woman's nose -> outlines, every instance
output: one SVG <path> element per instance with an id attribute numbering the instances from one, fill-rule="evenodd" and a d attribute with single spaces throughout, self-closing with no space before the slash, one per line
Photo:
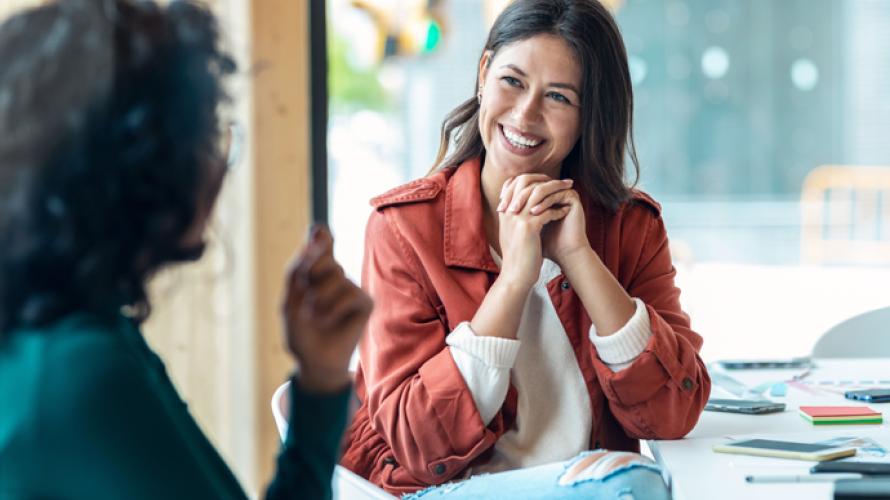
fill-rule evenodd
<path id="1" fill-rule="evenodd" d="M 541 106 L 541 99 L 533 93 L 529 92 L 517 101 L 513 108 L 513 118 L 517 120 L 517 123 L 536 123 L 540 120 Z"/>

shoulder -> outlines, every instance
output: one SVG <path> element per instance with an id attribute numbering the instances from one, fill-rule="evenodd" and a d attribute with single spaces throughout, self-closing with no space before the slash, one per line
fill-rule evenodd
<path id="1" fill-rule="evenodd" d="M 611 220 L 610 228 L 613 234 L 617 235 L 621 242 L 622 247 L 627 249 L 651 245 L 660 245 L 667 237 L 660 204 L 651 196 L 647 193 L 639 190 L 632 190 L 628 199 L 620 205 Z"/>
<path id="2" fill-rule="evenodd" d="M 662 209 L 660 204 L 646 192 L 634 189 L 629 192 L 629 197 L 616 208 L 610 217 L 611 221 L 625 230 L 644 229 L 661 222 Z"/>
<path id="3" fill-rule="evenodd" d="M 122 318 L 100 318 L 87 314 L 77 314 L 62 319 L 34 333 L 45 338 L 47 358 L 59 362 L 74 358 L 79 360 L 105 357 L 118 352 L 125 354 L 127 350 L 121 325 Z"/>
<path id="4" fill-rule="evenodd" d="M 129 347 L 122 331 L 115 319 L 99 320 L 88 315 L 80 314 L 70 316 L 41 327 L 21 329 L 14 332 L 5 354 L 14 373 L 24 377 L 16 387 L 8 388 L 22 401 L 30 401 L 35 425 L 47 432 L 61 432 L 82 427 L 96 420 L 98 414 L 124 402 L 121 395 L 140 388 L 144 380 L 138 361 Z"/>
<path id="5" fill-rule="evenodd" d="M 138 362 L 125 338 L 126 332 L 114 321 L 96 321 L 90 318 L 79 318 L 63 322 L 39 334 L 43 337 L 43 396 L 59 403 L 60 408 L 75 407 L 111 389 L 129 385 L 142 378 Z"/>
<path id="6" fill-rule="evenodd" d="M 419 254 L 426 254 L 434 249 L 441 248 L 443 244 L 446 207 L 446 189 L 455 169 L 447 168 L 390 190 L 372 199 L 371 204 L 374 209 L 371 213 L 366 226 L 365 237 L 366 256 L 371 256 L 375 259 L 387 262 L 403 261 L 416 263 L 415 257 Z"/>
<path id="7" fill-rule="evenodd" d="M 371 199 L 370 203 L 377 211 L 388 207 L 427 203 L 438 199 L 443 196 L 448 179 L 451 174 L 450 169 L 443 169 L 426 177 L 420 178 L 399 186 Z"/>
<path id="8" fill-rule="evenodd" d="M 372 244 L 381 239 L 391 240 L 393 236 L 403 243 L 408 240 L 428 241 L 436 238 L 437 230 L 443 223 L 446 187 L 454 170 L 449 168 L 438 171 L 426 177 L 415 180 L 390 190 L 372 199 L 371 204 L 374 209 L 370 215 L 366 229 L 366 244 Z M 394 241 L 387 241 L 385 245 L 393 245 Z"/>
<path id="9" fill-rule="evenodd" d="M 662 208 L 660 204 L 649 194 L 641 190 L 633 189 L 630 194 L 630 198 L 625 203 L 625 209 L 630 209 L 637 207 L 647 210 L 656 217 L 661 217 Z"/>

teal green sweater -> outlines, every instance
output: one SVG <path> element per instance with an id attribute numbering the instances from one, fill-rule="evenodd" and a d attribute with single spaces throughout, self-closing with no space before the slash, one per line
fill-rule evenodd
<path id="1" fill-rule="evenodd" d="M 78 313 L 41 329 L 18 330 L 4 336 L 0 348 L 0 499 L 238 499 L 247 498 L 237 480 L 199 428 L 173 386 L 160 359 L 149 348 L 138 329 L 128 319 L 115 315 L 105 319 Z M 278 458 L 277 473 L 266 494 L 269 499 L 330 498 L 330 481 L 345 423 L 349 390 L 332 396 L 302 393 L 294 382 L 291 397 L 291 419 L 288 436 Z"/>

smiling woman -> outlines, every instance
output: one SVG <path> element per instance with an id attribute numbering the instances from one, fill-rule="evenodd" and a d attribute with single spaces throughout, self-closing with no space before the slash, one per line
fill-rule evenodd
<path id="1" fill-rule="evenodd" d="M 429 175 L 374 198 L 366 235 L 363 285 L 378 304 L 361 345 L 357 392 L 362 404 L 352 425 L 343 464 L 393 493 L 415 493 L 451 497 L 599 497 L 627 491 L 640 498 L 668 498 L 657 467 L 637 454 L 640 439 L 683 437 L 695 424 L 709 392 L 710 381 L 698 353 L 702 341 L 681 309 L 659 204 L 625 183 L 625 155 L 628 150 L 636 168 L 631 138 L 632 94 L 625 50 L 618 28 L 608 11 L 596 0 L 520 0 L 512 3 L 495 21 L 479 60 L 474 95 L 445 117 L 436 167 Z M 438 486 L 453 480 L 468 480 L 458 485 Z"/>
<path id="2" fill-rule="evenodd" d="M 479 63 L 476 94 L 449 113 L 442 126 L 439 151 L 433 170 L 457 165 L 470 158 L 495 154 L 487 148 L 491 138 L 499 135 L 486 130 L 488 118 L 480 114 L 486 110 L 489 94 L 494 94 L 493 109 L 500 105 L 506 93 L 497 89 L 507 86 L 517 89 L 512 95 L 516 98 L 530 84 L 526 70 L 534 69 L 541 80 L 533 90 L 554 103 L 541 110 L 548 125 L 563 130 L 576 126 L 575 135 L 568 143 L 568 151 L 549 159 L 562 165 L 552 177 L 570 177 L 578 181 L 578 188 L 600 203 L 612 209 L 629 197 L 629 191 L 625 183 L 624 159 L 627 152 L 637 174 L 639 170 L 633 139 L 633 96 L 625 48 L 613 19 L 598 2 L 579 2 L 573 8 L 579 12 L 584 4 L 598 6 L 604 14 L 585 18 L 593 24 L 589 27 L 572 24 L 568 17 L 544 27 L 540 18 L 527 17 L 528 12 L 515 8 L 505 10 L 491 31 Z M 539 43 L 527 45 L 512 43 L 535 36 Z M 516 63 L 517 58 L 525 61 L 525 66 Z M 540 7 L 545 14 L 550 5 Z M 527 67 L 531 60 L 534 68 Z"/>

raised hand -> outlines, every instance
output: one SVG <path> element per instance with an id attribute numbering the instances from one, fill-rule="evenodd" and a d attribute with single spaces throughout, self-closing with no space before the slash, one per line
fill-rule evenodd
<path id="1" fill-rule="evenodd" d="M 590 245 L 586 231 L 586 220 L 579 194 L 574 189 L 565 189 L 540 198 L 529 199 L 530 210 L 532 214 L 541 213 L 554 207 L 561 207 L 569 209 L 564 217 L 547 225 L 543 230 L 542 237 L 544 256 L 554 261 L 564 268 L 573 255 L 590 250 Z"/>
<path id="2" fill-rule="evenodd" d="M 565 211 L 564 216 L 550 221 L 542 228 L 542 238 L 543 256 L 551 259 L 563 266 L 567 258 L 577 251 L 590 249 L 587 238 L 585 217 L 578 193 L 572 189 L 572 179 L 553 180 L 543 174 L 529 174 L 510 179 L 504 185 L 501 204 L 498 208 L 510 213 L 515 213 L 527 210 L 532 215 L 541 215 L 556 210 Z"/>
<path id="3" fill-rule="evenodd" d="M 291 262 L 286 273 L 285 294 L 282 306 L 286 347 L 300 365 L 299 382 L 304 390 L 318 392 L 332 392 L 343 389 L 350 383 L 349 366 L 350 360 L 372 308 L 372 301 L 361 289 L 346 278 L 342 269 L 333 256 L 333 240 L 328 230 L 322 226 L 314 226 L 304 250 Z"/>
<path id="4" fill-rule="evenodd" d="M 563 218 L 570 210 L 570 206 L 551 205 L 532 214 L 530 200 L 543 200 L 554 194 L 570 188 L 572 181 L 553 180 L 543 174 L 527 174 L 516 177 L 505 182 L 501 192 L 501 200 L 497 209 L 499 213 L 499 243 L 502 255 L 501 277 L 525 287 L 531 287 L 539 275 L 543 257 L 541 233 L 545 226 Z"/>

